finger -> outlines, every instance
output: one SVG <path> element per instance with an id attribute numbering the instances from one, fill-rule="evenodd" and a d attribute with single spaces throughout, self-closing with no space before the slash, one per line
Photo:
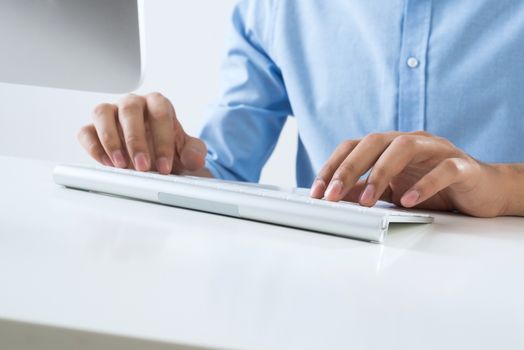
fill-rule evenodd
<path id="1" fill-rule="evenodd" d="M 119 104 L 118 111 L 118 118 L 123 132 L 127 150 L 132 160 L 136 170 L 141 171 L 148 171 L 151 167 L 151 158 L 146 138 L 146 134 L 144 117 L 145 109 L 145 99 L 142 98 L 135 95 L 129 95 Z"/>
<path id="2" fill-rule="evenodd" d="M 94 125 L 90 124 L 91 125 L 84 126 L 79 132 L 77 136 L 80 143 L 83 147 L 88 153 L 91 157 L 100 163 L 107 166 L 113 166 L 111 160 L 105 151 L 100 142 Z"/>
<path id="3" fill-rule="evenodd" d="M 429 199 L 441 191 L 452 185 L 460 182 L 464 179 L 468 165 L 465 160 L 458 158 L 447 158 L 431 171 L 422 178 L 409 190 L 401 197 L 401 205 L 407 208 L 412 208 Z"/>
<path id="4" fill-rule="evenodd" d="M 318 174 L 312 186 L 310 194 L 311 197 L 319 199 L 323 198 L 329 182 L 336 170 L 347 156 L 349 155 L 358 144 L 361 140 L 349 140 L 340 144 L 333 153 Z"/>
<path id="5" fill-rule="evenodd" d="M 128 162 L 122 150 L 122 145 L 116 121 L 117 115 L 117 106 L 110 104 L 101 104 L 94 109 L 92 117 L 98 138 L 100 141 L 102 146 L 114 165 L 120 168 L 127 168 Z"/>
<path id="6" fill-rule="evenodd" d="M 350 190 L 345 196 L 342 200 L 356 203 L 360 203 L 361 199 L 366 188 L 368 183 L 366 180 L 359 180 Z M 379 199 L 379 200 L 392 203 L 393 202 L 392 195 L 392 191 L 389 186 L 382 194 Z"/>
<path id="7" fill-rule="evenodd" d="M 367 182 L 364 180 L 359 180 L 344 197 L 343 200 L 355 203 L 358 203 L 362 193 L 366 186 Z"/>
<path id="8" fill-rule="evenodd" d="M 435 156 L 439 151 L 439 145 L 430 138 L 425 136 L 419 136 L 414 133 L 399 136 L 395 138 L 375 163 L 367 180 L 367 184 L 359 200 L 360 205 L 371 207 L 375 205 L 389 185 L 393 178 L 399 174 L 410 164 L 414 162 L 420 162 Z"/>
<path id="9" fill-rule="evenodd" d="M 371 134 L 365 137 L 346 158 L 338 168 L 334 174 L 326 191 L 325 196 L 328 201 L 338 201 L 342 199 L 361 177 L 371 168 L 381 155 L 399 133 L 393 132 L 382 134 Z"/>
<path id="10" fill-rule="evenodd" d="M 201 169 L 205 167 L 205 158 L 207 154 L 207 148 L 203 141 L 185 134 L 184 138 L 183 143 L 179 149 L 178 153 L 180 158 L 179 159 L 184 171 L 186 170 L 191 171 L 196 171 Z"/>
<path id="11" fill-rule="evenodd" d="M 174 123 L 176 116 L 173 106 L 167 98 L 158 93 L 154 93 L 146 96 L 147 108 L 147 114 L 151 127 L 151 131 L 153 139 L 153 145 L 156 157 L 155 165 L 158 171 L 163 174 L 170 174 L 172 170 L 175 150 L 175 134 L 177 131 Z"/>

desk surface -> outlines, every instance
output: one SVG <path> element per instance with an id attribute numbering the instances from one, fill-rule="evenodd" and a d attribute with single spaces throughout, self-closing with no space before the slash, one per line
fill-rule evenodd
<path id="1" fill-rule="evenodd" d="M 524 349 L 524 218 L 475 219 L 454 215 L 438 214 L 434 225 L 393 227 L 384 245 L 380 245 L 129 200 L 60 188 L 52 182 L 52 164 L 37 161 L 0 157 L 0 318 L 126 337 L 150 339 L 168 343 L 239 349 L 466 349 Z"/>

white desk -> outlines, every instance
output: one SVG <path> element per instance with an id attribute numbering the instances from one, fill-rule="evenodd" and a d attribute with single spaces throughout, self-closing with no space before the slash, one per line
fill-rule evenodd
<path id="1" fill-rule="evenodd" d="M 59 344 L 75 344 L 75 348 L 103 348 L 104 340 L 94 340 L 96 333 L 162 341 L 166 343 L 150 349 L 171 348 L 170 344 L 187 344 L 212 347 L 252 349 L 524 349 L 524 219 L 506 218 L 483 220 L 451 215 L 437 215 L 435 225 L 395 227 L 383 246 L 291 229 L 60 188 L 53 184 L 51 177 L 52 164 L 27 160 L 0 157 L 0 319 L 21 321 L 55 327 L 58 332 L 31 332 L 34 341 L 56 349 Z M 20 344 L 25 325 L 0 321 L 0 348 L 7 348 L 7 342 Z M 67 335 L 61 328 L 92 332 L 84 337 Z M 141 342 L 130 339 L 126 347 Z"/>

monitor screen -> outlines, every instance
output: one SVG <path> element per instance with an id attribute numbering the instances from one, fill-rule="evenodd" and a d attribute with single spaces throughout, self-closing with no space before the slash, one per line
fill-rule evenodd
<path id="1" fill-rule="evenodd" d="M 140 85 L 144 63 L 143 50 L 142 1 L 133 0 L 0 0 L 0 46 L 2 50 L 0 57 L 0 82 L 112 93 L 124 93 L 132 91 Z"/>

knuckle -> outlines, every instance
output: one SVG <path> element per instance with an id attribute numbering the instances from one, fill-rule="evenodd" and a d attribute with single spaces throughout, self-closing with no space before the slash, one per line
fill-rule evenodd
<path id="1" fill-rule="evenodd" d="M 125 114 L 126 115 L 141 113 L 142 112 L 142 108 L 141 105 L 133 102 L 130 102 L 126 101 L 121 104 L 119 108 L 121 113 Z"/>
<path id="2" fill-rule="evenodd" d="M 412 149 L 414 146 L 416 142 L 414 137 L 409 135 L 399 135 L 394 141 L 399 147 L 408 149 Z"/>
<path id="3" fill-rule="evenodd" d="M 158 119 L 162 120 L 170 118 L 173 108 L 171 102 L 161 94 L 156 95 L 150 95 L 149 98 L 148 108 L 153 119 Z"/>
<path id="4" fill-rule="evenodd" d="M 448 171 L 455 175 L 457 175 L 461 173 L 465 170 L 465 166 L 464 162 L 460 159 L 456 158 L 449 158 L 444 161 L 446 166 L 447 170 Z"/>
<path id="5" fill-rule="evenodd" d="M 103 131 L 99 134 L 99 138 L 102 144 L 111 147 L 115 143 L 115 139 L 111 133 L 107 131 Z"/>
<path id="6" fill-rule="evenodd" d="M 107 103 L 103 103 L 98 105 L 92 111 L 93 118 L 97 119 L 102 118 L 109 113 L 111 113 L 114 111 L 115 107 L 114 105 Z"/>
<path id="7" fill-rule="evenodd" d="M 139 135 L 135 134 L 131 134 L 127 136 L 126 137 L 126 143 L 130 151 L 135 151 L 141 149 L 144 145 L 144 140 Z"/>
<path id="8" fill-rule="evenodd" d="M 345 140 L 339 145 L 339 149 L 344 150 L 348 150 L 353 148 L 356 143 L 356 141 L 354 140 Z"/>
<path id="9" fill-rule="evenodd" d="M 453 143 L 447 139 L 443 137 L 438 136 L 434 136 L 434 139 L 438 142 L 447 147 L 452 148 L 454 149 L 455 147 Z"/>
<path id="10" fill-rule="evenodd" d="M 133 112 L 142 111 L 144 104 L 144 98 L 133 94 L 130 94 L 120 101 L 119 106 L 119 110 L 123 112 Z"/>
<path id="11" fill-rule="evenodd" d="M 171 115 L 169 107 L 165 106 L 155 106 L 154 108 L 150 109 L 150 115 L 153 120 L 166 120 L 170 119 Z"/>
<path id="12" fill-rule="evenodd" d="M 378 143 L 379 144 L 383 144 L 385 141 L 385 135 L 380 133 L 372 133 L 368 135 L 363 139 L 367 142 L 374 144 Z"/>
<path id="13" fill-rule="evenodd" d="M 155 99 L 165 99 L 165 96 L 161 93 L 157 91 L 153 92 L 152 92 L 147 95 L 149 98 L 157 100 Z"/>
<path id="14" fill-rule="evenodd" d="M 168 99 L 162 94 L 158 92 L 154 92 L 147 95 L 146 98 L 153 106 L 160 106 L 167 107 L 170 103 Z"/>
<path id="15" fill-rule="evenodd" d="M 133 93 L 129 93 L 120 100 L 122 102 L 120 103 L 127 101 L 139 101 L 143 99 L 144 98 L 140 96 Z"/>

